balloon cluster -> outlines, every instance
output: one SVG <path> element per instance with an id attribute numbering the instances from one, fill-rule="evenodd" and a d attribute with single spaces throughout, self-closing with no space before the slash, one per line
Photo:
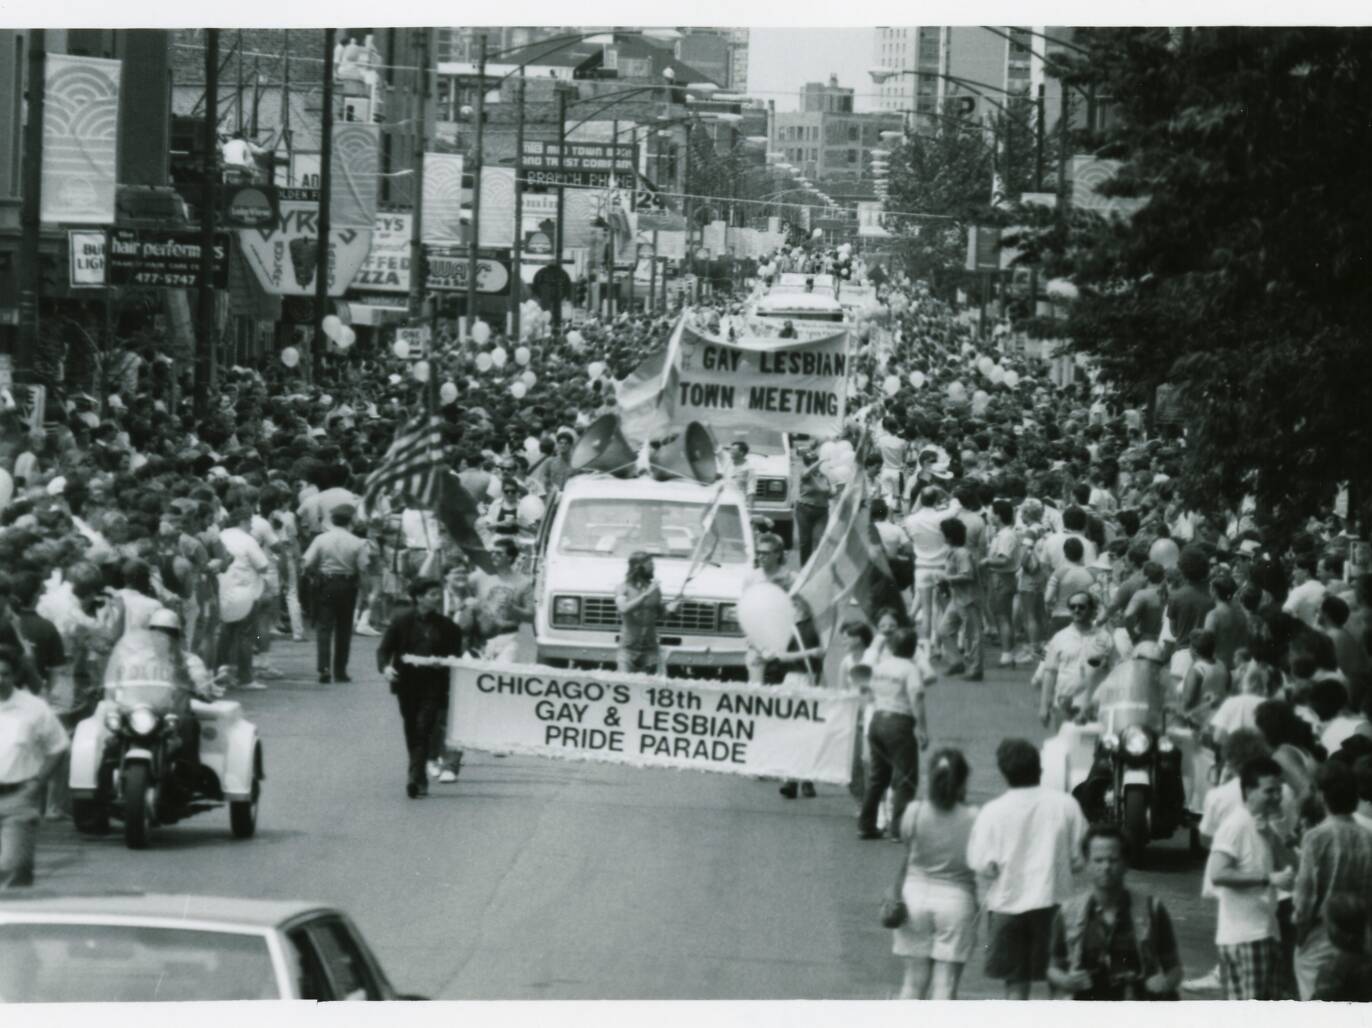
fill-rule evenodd
<path id="1" fill-rule="evenodd" d="M 326 337 L 332 341 L 339 351 L 345 352 L 351 348 L 356 341 L 356 334 L 352 327 L 343 323 L 338 316 L 330 314 L 325 316 L 321 321 L 321 329 Z"/>
<path id="2" fill-rule="evenodd" d="M 828 479 L 836 485 L 847 485 L 857 473 L 855 449 L 848 440 L 829 440 L 819 446 L 820 467 Z"/>

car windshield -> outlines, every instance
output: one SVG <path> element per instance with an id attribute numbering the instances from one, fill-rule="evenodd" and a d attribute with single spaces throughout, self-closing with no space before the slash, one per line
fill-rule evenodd
<path id="1" fill-rule="evenodd" d="M 737 441 L 743 441 L 748 444 L 750 453 L 766 455 L 779 455 L 785 453 L 785 443 L 783 433 L 774 430 L 752 427 L 754 428 L 720 429 L 715 430 L 716 439 L 721 447 L 725 448 Z"/>
<path id="2" fill-rule="evenodd" d="M 568 554 L 587 554 L 624 559 L 637 550 L 658 556 L 686 560 L 692 559 L 702 532 L 707 503 L 588 498 L 571 502 L 568 508 L 558 541 L 558 552 Z M 748 560 L 739 508 L 733 504 L 721 504 L 702 554 L 703 559 L 719 564 L 741 564 Z"/>
<path id="3" fill-rule="evenodd" d="M 260 935 L 143 926 L 54 923 L 0 923 L 0 1002 L 121 1002 L 275 1000 L 281 997 L 266 939 Z"/>

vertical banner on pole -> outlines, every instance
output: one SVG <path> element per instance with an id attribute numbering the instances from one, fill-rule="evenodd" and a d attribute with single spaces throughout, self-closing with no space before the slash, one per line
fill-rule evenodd
<path id="1" fill-rule="evenodd" d="M 120 79 L 121 61 L 57 54 L 47 54 L 43 129 L 41 221 L 87 224 L 114 224 L 115 218 Z"/>
<path id="2" fill-rule="evenodd" d="M 464 242 L 461 222 L 462 196 L 463 156 L 450 154 L 426 153 L 424 157 L 424 171 L 422 189 L 422 236 L 424 242 L 454 245 Z"/>
<path id="3" fill-rule="evenodd" d="M 370 232 L 375 222 L 378 198 L 380 125 L 350 122 L 335 125 L 333 129 L 330 201 L 330 230 L 356 229 Z"/>
<path id="4" fill-rule="evenodd" d="M 508 248 L 514 244 L 514 202 L 515 168 L 485 167 L 480 171 L 481 209 L 479 246 L 485 248 Z"/>

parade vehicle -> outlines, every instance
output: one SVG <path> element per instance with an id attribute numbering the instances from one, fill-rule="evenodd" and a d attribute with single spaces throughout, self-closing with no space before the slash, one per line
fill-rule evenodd
<path id="1" fill-rule="evenodd" d="M 347 1001 L 423 999 L 396 991 L 355 925 L 338 909 L 308 902 L 120 892 L 62 896 L 26 890 L 6 893 L 0 901 L 0 1002 L 65 1003 L 274 1000 Z"/>
<path id="2" fill-rule="evenodd" d="M 188 817 L 227 804 L 233 836 L 247 839 L 255 833 L 263 772 L 262 748 L 255 725 L 243 717 L 240 703 L 221 700 L 206 702 L 191 697 L 192 688 L 175 640 L 156 631 L 138 630 L 126 633 L 111 653 L 106 672 L 105 695 L 92 716 L 77 724 L 71 746 L 69 783 L 74 824 L 84 834 L 104 834 L 113 818 L 122 821 L 125 843 L 135 849 L 147 847 L 153 826 L 169 825 Z"/>
<path id="3" fill-rule="evenodd" d="M 748 502 L 749 513 L 755 518 L 765 518 L 789 548 L 793 534 L 793 499 L 797 478 L 792 445 L 786 433 L 767 428 L 723 430 L 718 436 L 721 449 L 725 450 L 737 440 L 748 444 L 750 462 L 754 475 Z"/>
<path id="4" fill-rule="evenodd" d="M 789 323 L 799 339 L 806 339 L 831 335 L 842 330 L 849 320 L 847 311 L 836 297 L 832 277 L 825 275 L 807 275 L 788 273 L 780 276 L 780 281 L 750 303 L 747 310 L 747 319 L 758 335 L 775 336 Z"/>
<path id="5" fill-rule="evenodd" d="M 1097 690 L 1098 720 L 1083 724 L 1068 722 L 1043 745 L 1043 784 L 1072 792 L 1089 822 L 1118 824 L 1125 836 L 1131 862 L 1137 865 L 1150 841 L 1169 839 L 1179 828 L 1195 824 L 1187 803 L 1187 779 L 1194 776 L 1195 736 L 1188 726 L 1168 722 L 1163 697 L 1161 652 L 1156 643 L 1140 643 L 1131 658 L 1113 668 Z"/>
<path id="6" fill-rule="evenodd" d="M 665 663 L 675 672 L 704 673 L 711 677 L 741 677 L 745 672 L 746 642 L 738 619 L 737 604 L 753 562 L 754 539 L 745 496 L 736 486 L 718 479 L 714 441 L 703 427 L 695 423 L 653 455 L 648 474 L 637 475 L 638 457 L 620 433 L 615 415 L 605 415 L 588 429 L 571 457 L 575 473 L 551 504 L 544 519 L 536 578 L 535 638 L 539 662 L 555 666 L 615 666 L 621 622 L 614 595 L 625 577 L 628 556 L 640 550 L 652 555 L 664 602 L 679 601 L 657 624 Z"/>

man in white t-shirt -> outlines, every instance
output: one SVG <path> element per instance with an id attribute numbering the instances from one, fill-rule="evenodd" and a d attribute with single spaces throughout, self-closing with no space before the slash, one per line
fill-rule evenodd
<path id="1" fill-rule="evenodd" d="M 1213 837 L 1205 878 L 1219 899 L 1216 942 L 1227 1000 L 1280 1000 L 1281 953 L 1276 890 L 1293 888 L 1294 868 L 1275 822 L 1280 812 L 1282 797 L 1281 767 L 1270 757 L 1255 757 L 1243 764 L 1239 776 L 1243 805 L 1226 816 Z"/>
<path id="2" fill-rule="evenodd" d="M 1057 907 L 1073 894 L 1072 874 L 1083 866 L 1082 843 L 1088 826 L 1077 802 L 1068 793 L 1042 788 L 1038 748 L 1024 739 L 1005 739 L 997 746 L 997 764 L 1009 787 L 1005 793 L 985 805 L 976 817 L 968 842 L 967 863 L 980 878 L 990 919 L 986 975 L 1004 981 L 1006 999 L 1028 1000 L 1032 983 L 1046 979 L 1052 923 Z"/>

